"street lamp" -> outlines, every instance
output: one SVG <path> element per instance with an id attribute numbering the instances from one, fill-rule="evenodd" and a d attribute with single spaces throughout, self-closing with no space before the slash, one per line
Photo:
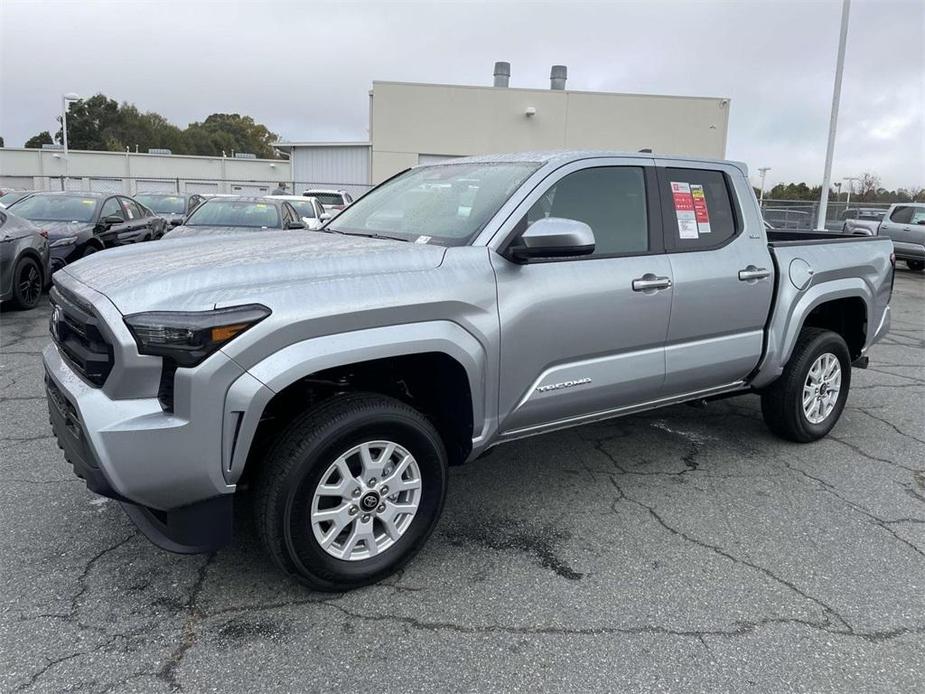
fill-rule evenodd
<path id="1" fill-rule="evenodd" d="M 837 55 L 834 85 L 827 146 L 819 209 L 817 219 L 816 228 L 824 231 L 827 212 L 829 190 L 837 124 L 844 63 L 850 6 L 850 0 L 843 0 L 840 33 Z"/>
<path id="2" fill-rule="evenodd" d="M 77 101 L 81 98 L 76 93 L 70 92 L 62 96 L 62 138 L 65 162 L 65 177 L 67 177 L 68 171 L 68 150 L 67 127 L 66 118 L 68 107 L 68 103 L 72 101 Z"/>
<path id="3" fill-rule="evenodd" d="M 846 200 L 846 211 L 850 203 L 850 196 L 853 191 L 853 186 L 855 181 L 860 180 L 856 177 L 846 177 L 842 179 L 848 182 L 848 188 Z"/>
<path id="4" fill-rule="evenodd" d="M 769 167 L 759 167 L 758 170 L 761 176 L 761 181 L 759 203 L 759 207 L 761 207 L 763 203 L 763 197 L 765 189 L 765 180 L 767 172 L 772 169 Z"/>

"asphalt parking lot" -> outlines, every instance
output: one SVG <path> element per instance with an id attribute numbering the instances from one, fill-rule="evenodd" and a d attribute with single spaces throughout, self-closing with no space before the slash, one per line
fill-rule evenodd
<path id="1" fill-rule="evenodd" d="M 897 271 L 892 334 L 871 351 L 871 369 L 855 372 L 847 410 L 831 436 L 804 447 L 774 439 L 763 426 L 756 396 L 718 402 L 703 410 L 682 406 L 506 445 L 478 462 L 453 470 L 445 515 L 428 546 L 404 572 L 380 585 L 343 595 L 312 594 L 268 567 L 245 523 L 232 546 L 211 556 L 175 556 L 156 549 L 137 533 L 116 503 L 91 495 L 72 474 L 51 437 L 43 393 L 40 351 L 47 342 L 47 309 L 0 314 L 0 435 L 0 576 L 0 691 L 483 691 L 564 690 L 807 691 L 924 691 L 925 677 L 925 274 Z"/>

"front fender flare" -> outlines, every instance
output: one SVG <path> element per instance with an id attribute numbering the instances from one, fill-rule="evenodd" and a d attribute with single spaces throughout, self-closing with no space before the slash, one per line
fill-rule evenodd
<path id="1" fill-rule="evenodd" d="M 255 433 L 266 406 L 275 395 L 299 380 L 326 369 L 383 358 L 436 352 L 446 354 L 461 364 L 467 374 L 472 401 L 474 437 L 481 436 L 488 420 L 496 416 L 486 411 L 487 395 L 484 379 L 487 355 L 484 347 L 474 336 L 459 325 L 449 321 L 429 321 L 425 322 L 372 328 L 308 339 L 285 347 L 252 366 L 231 385 L 225 399 L 222 454 L 224 475 L 229 484 L 235 484 L 243 471 Z"/>

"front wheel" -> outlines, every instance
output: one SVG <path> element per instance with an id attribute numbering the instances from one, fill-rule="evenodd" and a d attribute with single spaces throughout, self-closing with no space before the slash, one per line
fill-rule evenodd
<path id="1" fill-rule="evenodd" d="M 828 434 L 840 417 L 847 399 L 851 376 L 850 355 L 847 345 L 841 336 L 831 331 L 817 328 L 805 328 L 801 333 L 783 373 L 761 396 L 762 413 L 767 426 L 780 437 L 802 443 L 818 440 Z"/>
<path id="2" fill-rule="evenodd" d="M 337 397 L 307 411 L 290 424 L 262 462 L 257 481 L 254 509 L 257 535 L 277 566 L 318 590 L 333 591 L 348 590 L 381 580 L 408 562 L 423 546 L 440 516 L 446 491 L 447 463 L 445 450 L 437 431 L 422 414 L 398 400 L 374 394 L 354 394 Z"/>
<path id="3" fill-rule="evenodd" d="M 43 287 L 43 274 L 37 262 L 32 257 L 23 257 L 18 262 L 13 273 L 13 286 L 12 299 L 13 303 L 18 309 L 25 310 L 32 309 L 38 304 Z"/>
<path id="4" fill-rule="evenodd" d="M 925 267 L 925 261 L 921 260 L 906 260 L 906 264 L 909 269 L 913 271 L 922 271 Z"/>

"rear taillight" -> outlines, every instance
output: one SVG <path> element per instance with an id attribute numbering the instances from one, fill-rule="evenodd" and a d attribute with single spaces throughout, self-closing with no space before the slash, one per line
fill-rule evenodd
<path id="1" fill-rule="evenodd" d="M 891 252 L 890 259 L 891 264 L 894 269 L 895 269 L 896 265 L 896 258 L 895 251 Z"/>

